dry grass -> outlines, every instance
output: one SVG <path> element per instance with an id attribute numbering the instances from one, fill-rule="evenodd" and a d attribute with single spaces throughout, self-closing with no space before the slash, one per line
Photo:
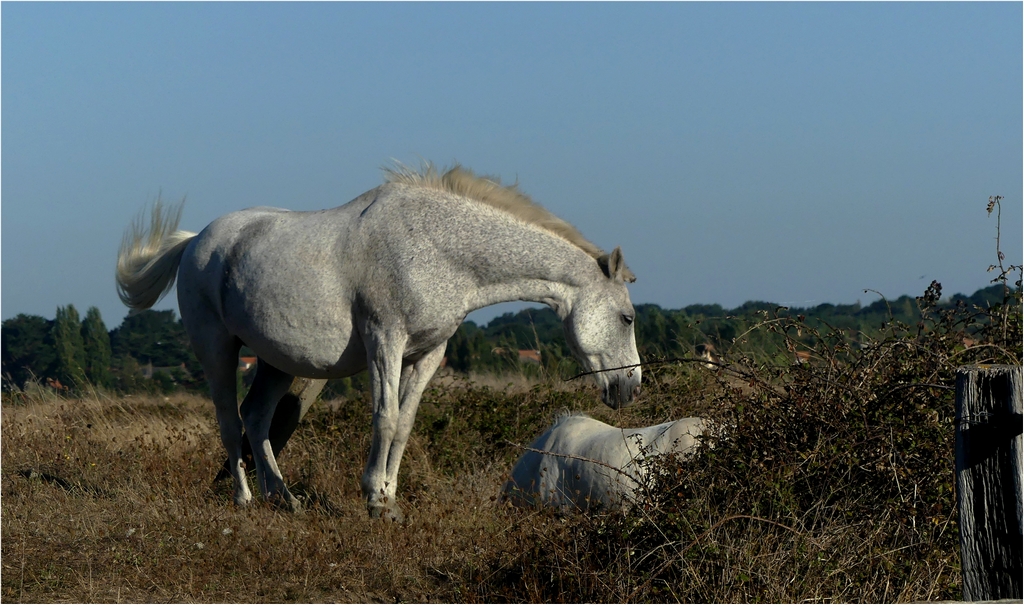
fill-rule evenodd
<path id="1" fill-rule="evenodd" d="M 405 458 L 411 484 L 420 486 L 406 526 L 369 522 L 358 494 L 358 479 L 369 428 L 311 422 L 296 438 L 284 462 L 288 481 L 311 501 L 307 514 L 292 517 L 261 504 L 242 510 L 230 505 L 229 486 L 209 484 L 222 456 L 211 406 L 196 397 L 30 401 L 3 409 L 2 591 L 3 601 L 230 601 L 331 601 L 460 600 L 458 586 L 451 581 L 452 570 L 463 570 L 494 546 L 492 537 L 507 530 L 512 520 L 490 501 L 500 482 L 497 470 L 447 478 L 432 471 L 424 448 L 415 442 Z"/>
<path id="2" fill-rule="evenodd" d="M 516 377 L 469 380 L 440 376 L 426 393 L 414 435 L 404 457 L 401 492 L 408 518 L 404 525 L 369 521 L 362 502 L 359 480 L 371 436 L 367 401 L 334 401 L 317 404 L 279 460 L 291 488 L 308 503 L 304 515 L 288 515 L 260 503 L 243 510 L 231 505 L 230 482 L 211 484 L 223 456 L 211 403 L 193 395 L 59 398 L 43 390 L 4 401 L 2 416 L 2 600 L 6 602 L 325 601 L 466 601 L 506 599 L 511 586 L 493 587 L 505 574 L 501 564 L 539 540 L 557 540 L 572 524 L 544 513 L 512 511 L 494 500 L 518 452 L 512 443 L 530 441 L 562 408 L 585 409 L 606 420 L 637 425 L 683 413 L 683 408 L 654 403 L 618 413 L 599 405 L 593 388 L 572 384 L 543 385 Z M 540 593 L 526 586 L 518 601 Z"/>
<path id="3" fill-rule="evenodd" d="M 371 435 L 368 402 L 338 400 L 315 406 L 279 459 L 289 487 L 307 503 L 304 515 L 289 515 L 258 502 L 245 510 L 231 505 L 231 483 L 211 484 L 223 458 L 211 403 L 197 396 L 60 399 L 42 392 L 4 401 L 2 412 L 2 573 L 0 599 L 6 602 L 324 602 L 602 602 L 899 601 L 949 597 L 959 590 L 955 527 L 935 525 L 934 535 L 904 529 L 906 513 L 895 500 L 868 502 L 877 486 L 850 478 L 842 488 L 862 499 L 839 499 L 819 490 L 836 483 L 831 475 L 800 476 L 807 464 L 771 464 L 771 448 L 782 444 L 771 431 L 791 425 L 793 398 L 766 399 L 765 391 L 698 367 L 645 369 L 645 393 L 635 407 L 615 412 L 599 404 L 593 388 L 575 383 L 546 384 L 505 377 L 486 384 L 440 376 L 427 390 L 403 464 L 400 491 L 408 521 L 403 525 L 368 520 L 358 485 Z M 548 425 L 560 409 L 580 410 L 621 426 L 641 426 L 692 415 L 756 422 L 733 439 L 688 461 L 666 464 L 651 496 L 628 514 L 559 517 L 547 512 L 512 510 L 495 499 L 519 449 Z M 928 509 L 928 523 L 952 518 L 949 502 L 939 513 Z M 807 408 L 808 423 L 835 416 Z"/>

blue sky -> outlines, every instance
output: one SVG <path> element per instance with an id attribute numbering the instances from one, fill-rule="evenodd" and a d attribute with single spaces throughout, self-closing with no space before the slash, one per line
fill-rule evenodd
<path id="1" fill-rule="evenodd" d="M 801 306 L 877 300 L 870 288 L 890 297 L 920 294 L 933 278 L 943 283 L 946 295 L 985 287 L 995 255 L 995 218 L 984 213 L 988 195 L 1004 195 L 1002 244 L 1008 261 L 1019 265 L 1022 252 L 1022 5 L 1018 3 L 655 3 L 352 3 L 4 3 L 0 7 L 2 173 L 0 177 L 0 311 L 5 319 L 24 312 L 52 318 L 57 305 L 98 306 L 110 328 L 126 315 L 114 292 L 113 267 L 122 232 L 136 213 L 157 198 L 187 201 L 181 227 L 197 232 L 218 215 L 257 204 L 308 210 L 339 205 L 380 183 L 380 167 L 392 161 L 459 163 L 519 183 L 522 189 L 607 250 L 620 244 L 639 281 L 630 288 L 634 302 L 676 308 L 695 303 L 739 304 L 751 299 Z M 173 294 L 156 308 L 176 308 Z M 481 322 L 497 311 L 473 314 Z"/>

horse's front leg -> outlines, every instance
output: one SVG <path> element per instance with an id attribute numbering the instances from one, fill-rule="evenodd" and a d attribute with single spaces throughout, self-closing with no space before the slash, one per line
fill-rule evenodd
<path id="1" fill-rule="evenodd" d="M 386 472 L 384 494 L 394 504 L 393 508 L 397 513 L 396 518 L 401 519 L 401 512 L 396 502 L 399 469 L 402 457 L 414 424 L 417 410 L 424 390 L 437 369 L 446 349 L 445 342 L 415 363 L 404 367 L 401 374 L 399 415 L 395 433 L 387 454 Z"/>
<path id="2" fill-rule="evenodd" d="M 367 500 L 367 508 L 371 517 L 401 520 L 402 515 L 395 498 L 397 490 L 398 466 L 416 415 L 416 407 L 426 381 L 413 390 L 408 386 L 418 384 L 416 368 L 423 365 L 427 357 L 434 359 L 434 363 L 429 374 L 432 375 L 440 358 L 433 351 L 417 364 L 403 367 L 401 358 L 407 341 L 403 337 L 388 339 L 367 339 L 372 345 L 368 347 L 368 361 L 374 409 L 374 430 L 367 467 L 362 476 L 362 490 Z M 415 390 L 416 394 L 413 399 L 412 414 L 407 413 L 409 396 Z"/>
<path id="3" fill-rule="evenodd" d="M 283 476 L 277 464 L 269 434 L 277 403 L 288 391 L 294 377 L 260 360 L 254 381 L 240 408 L 241 416 L 251 447 L 256 468 L 257 481 L 264 498 L 269 502 L 282 505 L 292 511 L 299 511 L 301 506 L 297 499 L 291 495 L 284 482 Z"/>

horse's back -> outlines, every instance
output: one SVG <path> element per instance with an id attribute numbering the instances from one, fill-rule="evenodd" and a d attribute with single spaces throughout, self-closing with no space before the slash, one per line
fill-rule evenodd
<path id="1" fill-rule="evenodd" d="M 312 212 L 298 212 L 266 207 L 251 208 L 219 217 L 198 235 L 187 248 L 179 266 L 178 296 L 182 319 L 192 339 L 202 341 L 205 333 L 216 327 L 241 340 L 263 359 L 289 373 L 316 378 L 338 375 L 339 366 L 352 366 L 355 372 L 365 364 L 364 350 L 353 341 L 352 295 L 360 263 L 358 246 L 349 246 L 352 209 L 344 207 Z"/>
<path id="2" fill-rule="evenodd" d="M 699 443 L 699 438 L 706 433 L 710 426 L 709 420 L 697 417 L 690 417 L 681 419 L 675 422 L 669 433 L 670 442 L 672 443 L 671 452 L 684 453 L 693 450 Z"/>
<path id="3" fill-rule="evenodd" d="M 413 360 L 447 341 L 465 316 L 464 301 L 459 300 L 459 291 L 467 286 L 467 269 L 438 252 L 437 239 L 454 237 L 447 229 L 466 230 L 456 218 L 464 208 L 447 193 L 387 183 L 335 208 L 300 212 L 263 207 L 234 212 L 216 219 L 191 242 L 181 261 L 178 279 L 179 306 L 191 339 L 202 341 L 206 332 L 219 326 L 254 350 L 261 359 L 288 373 L 311 378 L 336 378 L 350 375 L 367 367 L 363 332 L 406 333 L 405 356 Z"/>
<path id="4" fill-rule="evenodd" d="M 654 454 L 684 453 L 693 449 L 698 443 L 698 439 L 708 428 L 707 420 L 697 417 L 689 417 L 638 430 L 634 430 L 634 434 L 640 434 L 643 445 L 649 448 Z M 627 429 L 627 434 L 631 431 Z"/>

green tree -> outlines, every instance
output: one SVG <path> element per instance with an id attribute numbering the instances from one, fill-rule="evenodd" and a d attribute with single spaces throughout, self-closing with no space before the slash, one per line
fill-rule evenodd
<path id="1" fill-rule="evenodd" d="M 79 315 L 74 306 L 70 304 L 65 307 L 58 307 L 56 313 L 52 331 L 54 345 L 56 352 L 56 360 L 55 371 L 57 379 L 70 388 L 80 388 L 86 384 L 85 365 L 85 351 Z"/>
<path id="2" fill-rule="evenodd" d="M 144 377 L 138 361 L 129 355 L 114 357 L 113 361 L 113 386 L 119 391 L 127 393 L 144 392 L 151 392 L 155 389 L 152 381 Z"/>
<path id="3" fill-rule="evenodd" d="M 97 307 L 90 307 L 82 324 L 81 330 L 84 343 L 84 369 L 87 377 L 93 385 L 106 388 L 112 387 L 112 377 L 110 369 L 112 354 L 109 335 Z"/>
<path id="4" fill-rule="evenodd" d="M 183 326 L 171 309 L 158 311 L 148 310 L 126 317 L 121 325 L 110 333 L 111 346 L 114 357 L 132 356 L 142 364 L 151 363 L 155 366 L 177 366 L 184 362 L 191 373 L 195 374 L 199 370 L 198 363 L 191 351 L 188 339 Z"/>
<path id="5" fill-rule="evenodd" d="M 446 352 L 447 367 L 462 373 L 468 373 L 472 368 L 475 351 L 474 342 L 474 336 L 478 335 L 482 340 L 482 332 L 471 320 L 463 323 L 452 337 L 448 340 Z"/>
<path id="6" fill-rule="evenodd" d="M 42 317 L 34 315 L 20 314 L 13 318 L 3 321 L 0 336 L 3 380 L 12 382 L 19 388 L 23 388 L 26 382 L 34 377 L 41 378 L 51 372 L 56 360 L 56 355 L 51 336 L 53 322 Z"/>

